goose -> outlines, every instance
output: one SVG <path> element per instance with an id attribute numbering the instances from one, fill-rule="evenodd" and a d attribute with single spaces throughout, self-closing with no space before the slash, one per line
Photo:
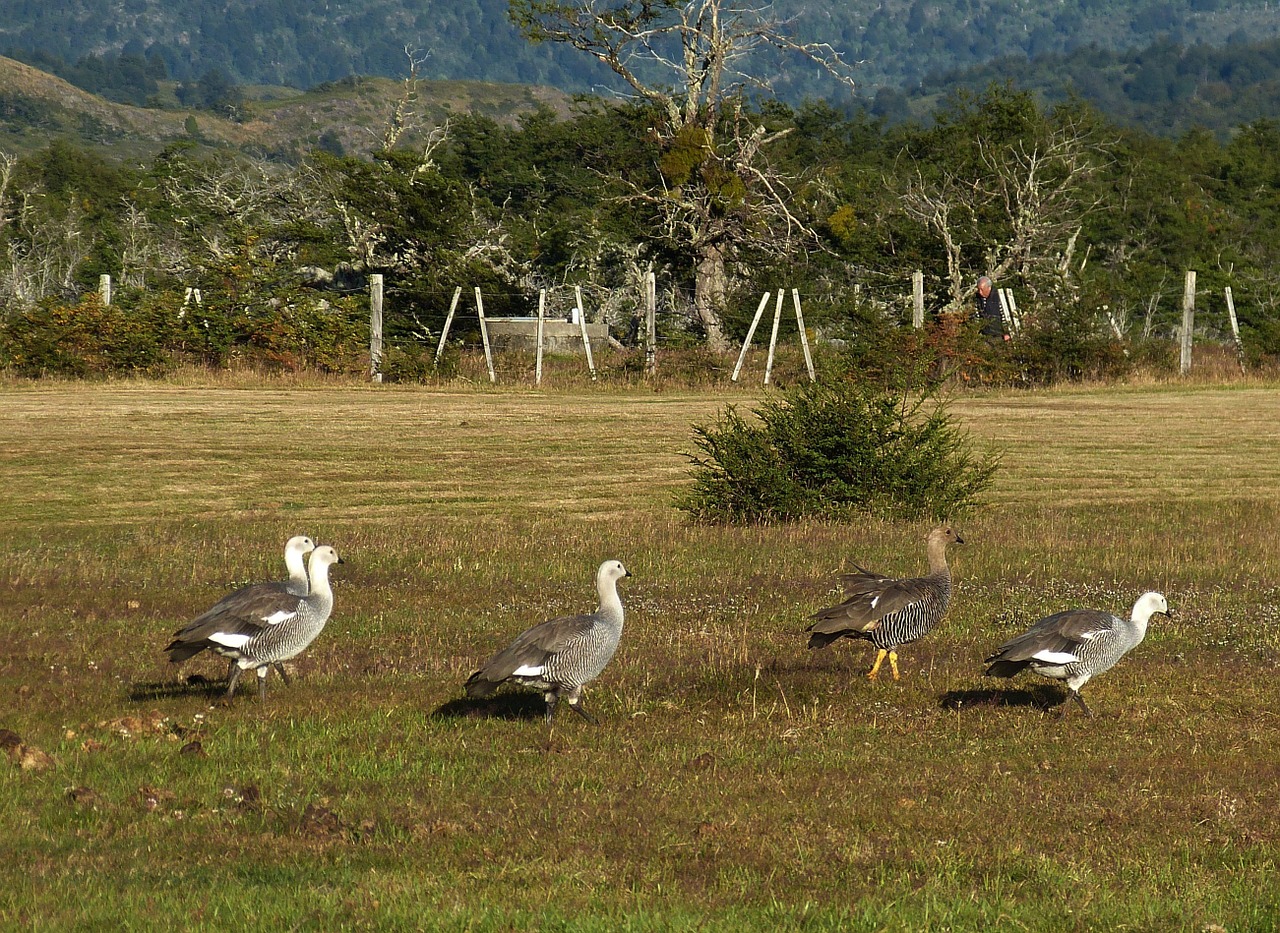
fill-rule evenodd
<path id="1" fill-rule="evenodd" d="M 174 633 L 176 641 L 168 647 L 171 662 L 176 663 L 186 660 L 208 647 L 229 658 L 217 645 L 210 645 L 203 633 L 236 624 L 236 620 L 261 618 L 280 609 L 290 609 L 296 602 L 296 598 L 308 595 L 309 587 L 305 558 L 315 547 L 313 540 L 304 535 L 290 537 L 285 546 L 285 561 L 288 574 L 287 580 L 245 585 L 224 597 L 182 629 Z M 289 678 L 282 664 L 275 664 L 276 668 L 287 686 Z M 232 676 L 236 661 L 232 657 L 227 678 Z M 180 642 L 184 643 L 183 647 L 174 648 Z"/>
<path id="2" fill-rule="evenodd" d="M 233 664 L 224 700 L 230 702 L 242 672 L 251 669 L 257 673 L 260 700 L 265 702 L 267 673 L 270 667 L 294 658 L 306 648 L 322 630 L 333 609 L 333 595 L 328 578 L 330 565 L 345 563 L 333 547 L 325 545 L 313 549 L 308 563 L 310 588 L 308 595 L 266 600 L 250 613 L 210 620 L 199 627 L 188 626 L 165 650 L 169 652 L 171 661 L 180 661 L 209 647 L 231 660 Z"/>
<path id="3" fill-rule="evenodd" d="M 502 683 L 509 681 L 543 691 L 546 707 L 544 717 L 547 724 L 552 722 L 559 700 L 564 697 L 573 711 L 592 723 L 598 722 L 582 705 L 582 688 L 601 673 L 614 654 L 620 642 L 624 618 L 623 606 L 617 591 L 618 581 L 631 575 L 619 560 L 608 560 L 599 567 L 596 577 L 599 606 L 594 613 L 555 618 L 541 623 L 523 632 L 510 644 L 492 657 L 465 682 L 467 696 L 478 698 L 491 696 Z"/>
<path id="4" fill-rule="evenodd" d="M 1094 676 L 1108 670 L 1143 640 L 1151 617 L 1156 614 L 1171 616 L 1166 597 L 1158 592 L 1146 592 L 1136 601 L 1128 621 L 1105 611 L 1076 609 L 1059 612 L 1039 620 L 1026 632 L 1006 642 L 985 660 L 987 676 L 1011 677 L 1028 668 L 1039 675 L 1064 682 L 1070 691 L 1058 714 L 1064 718 L 1073 697 L 1090 718 L 1094 716 L 1079 691 Z"/>
<path id="5" fill-rule="evenodd" d="M 858 567 L 856 573 L 843 575 L 846 596 L 840 604 L 813 613 L 808 644 L 809 649 L 822 648 L 841 638 L 865 639 L 878 649 L 875 661 L 867 676 L 869 680 L 875 680 L 887 655 L 893 679 L 898 680 L 897 648 L 921 638 L 933 629 L 947 611 L 952 591 L 951 574 L 944 555 L 950 543 L 963 544 L 961 536 L 948 526 L 937 526 L 928 533 L 926 540 L 929 575 L 915 578 L 890 578 Z"/>

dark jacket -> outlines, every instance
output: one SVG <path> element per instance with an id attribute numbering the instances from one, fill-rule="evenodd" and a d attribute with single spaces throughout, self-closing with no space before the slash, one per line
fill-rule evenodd
<path id="1" fill-rule="evenodd" d="M 981 333 L 986 336 L 1000 338 L 1004 337 L 1004 324 L 1002 306 L 997 290 L 993 288 L 984 300 L 980 293 L 976 295 L 976 309 L 981 325 Z"/>

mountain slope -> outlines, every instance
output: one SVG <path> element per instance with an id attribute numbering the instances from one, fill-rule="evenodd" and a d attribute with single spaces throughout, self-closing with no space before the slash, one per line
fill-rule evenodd
<path id="1" fill-rule="evenodd" d="M 355 74 L 396 77 L 407 71 L 406 45 L 426 56 L 421 75 L 435 79 L 464 79 L 547 85 L 584 92 L 610 79 L 603 68 L 583 54 L 552 44 L 530 45 L 507 20 L 507 0 L 329 0 L 324 4 L 279 0 L 71 0 L 57 4 L 36 4 L 26 0 L 0 0 L 0 53 L 21 56 L 42 52 L 72 63 L 83 56 L 124 53 L 161 57 L 172 77 L 185 81 L 219 68 L 239 83 L 309 87 Z M 859 76 L 864 87 L 912 87 L 928 75 L 976 65 L 1001 56 L 1039 56 L 1094 44 L 1109 49 L 1147 46 L 1162 37 L 1178 42 L 1223 44 L 1232 38 L 1258 40 L 1280 34 L 1280 21 L 1270 0 L 881 0 L 852 4 L 838 0 L 778 0 L 772 8 L 780 18 L 793 18 L 793 32 L 807 40 L 826 42 L 852 59 L 862 61 Z M 817 72 L 792 61 L 758 65 L 758 71 L 773 72 L 783 100 L 830 95 L 836 90 Z"/>
<path id="2" fill-rule="evenodd" d="M 210 146 L 239 149 L 279 158 L 292 158 L 319 144 L 355 154 L 373 151 L 396 104 L 404 94 L 404 83 L 385 79 L 349 79 L 302 92 L 277 91 L 277 97 L 251 103 L 244 123 L 234 123 L 203 112 L 141 108 L 109 102 L 18 61 L 0 57 L 0 150 L 21 153 L 43 148 L 54 137 L 69 137 L 83 144 L 112 150 L 119 157 L 150 154 L 170 143 L 187 140 Z M 504 123 L 543 107 L 567 114 L 571 98 L 551 88 L 462 81 L 423 81 L 418 84 L 412 122 L 423 128 L 438 124 L 454 113 L 480 113 Z"/>

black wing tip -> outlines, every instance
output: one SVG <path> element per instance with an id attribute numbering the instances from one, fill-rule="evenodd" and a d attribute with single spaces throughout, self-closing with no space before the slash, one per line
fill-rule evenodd
<path id="1" fill-rule="evenodd" d="M 1018 674 L 1029 665 L 1029 661 L 1013 661 L 1001 658 L 993 655 L 984 662 L 989 665 L 985 671 L 983 676 L 990 676 L 1008 678 Z"/>
<path id="2" fill-rule="evenodd" d="M 473 698 L 485 698 L 493 695 L 499 684 L 484 677 L 482 671 L 475 671 L 464 684 L 464 689 L 467 696 Z"/>

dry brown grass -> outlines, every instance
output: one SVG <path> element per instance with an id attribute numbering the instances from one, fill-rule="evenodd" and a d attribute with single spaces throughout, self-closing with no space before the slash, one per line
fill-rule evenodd
<path id="1" fill-rule="evenodd" d="M 868 685 L 858 645 L 805 652 L 803 618 L 834 595 L 834 575 L 854 560 L 891 573 L 922 568 L 922 529 L 882 523 L 734 528 L 691 527 L 669 505 L 683 478 L 691 425 L 751 392 L 357 387 L 279 381 L 261 385 L 17 384 L 0 387 L 0 617 L 2 726 L 53 757 L 46 771 L 0 770 L 0 804 L 17 858 L 1 877 L 0 921 L 63 927 L 118 922 L 215 927 L 251 913 L 255 926 L 505 928 L 928 929 L 1268 928 L 1280 915 L 1270 879 L 1280 830 L 1272 691 L 1280 616 L 1276 439 L 1280 398 L 1273 387 L 1164 387 L 992 394 L 955 400 L 953 410 L 978 438 L 1005 451 L 989 506 L 959 520 L 968 543 L 953 553 L 960 589 L 946 624 L 903 654 L 903 681 Z M 283 539 L 299 530 L 336 545 L 349 563 L 337 569 L 337 613 L 287 689 L 274 680 L 265 708 L 246 696 L 229 710 L 209 706 L 218 686 L 180 682 L 159 653 L 169 632 L 238 581 L 277 576 Z M 460 682 L 489 651 L 532 621 L 588 607 L 595 564 L 616 555 L 636 574 L 623 587 L 629 622 L 622 650 L 588 697 L 601 727 L 570 719 L 547 731 L 537 718 L 540 699 L 515 692 L 491 709 L 462 702 Z M 1061 696 L 1051 685 L 983 681 L 980 659 L 1005 636 L 1044 613 L 1077 604 L 1123 611 L 1147 588 L 1164 589 L 1178 614 L 1088 692 L 1099 719 L 1058 721 L 1042 709 Z M 222 665 L 212 658 L 184 671 L 216 679 Z"/>

